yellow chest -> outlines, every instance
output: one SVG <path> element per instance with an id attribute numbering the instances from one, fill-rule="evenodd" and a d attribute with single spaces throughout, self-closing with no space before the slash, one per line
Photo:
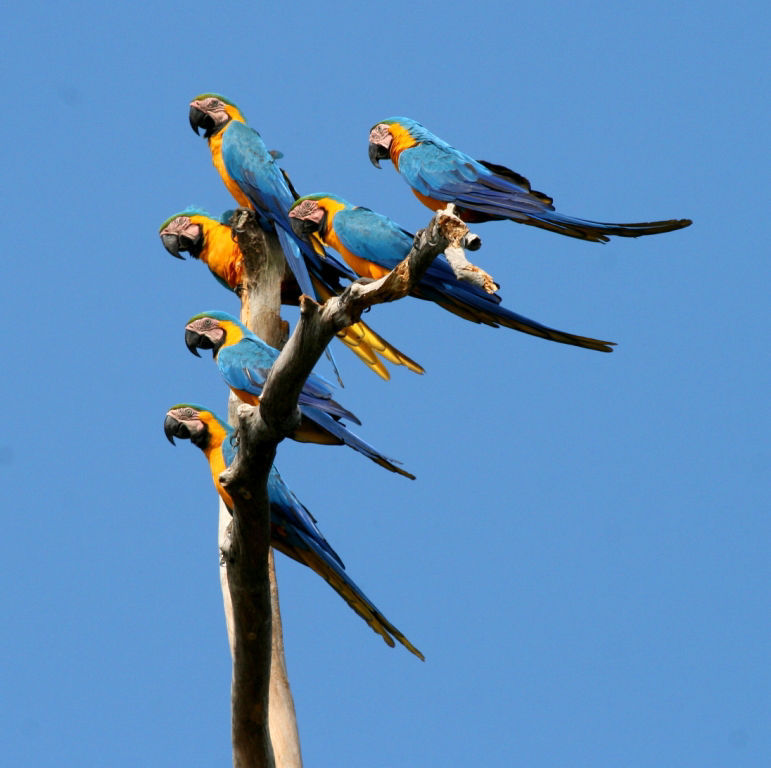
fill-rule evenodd
<path id="1" fill-rule="evenodd" d="M 253 209 L 253 206 L 237 185 L 231 178 L 226 170 L 222 156 L 222 141 L 227 126 L 224 130 L 220 131 L 208 139 L 213 164 L 218 171 L 226 187 L 239 205 L 246 208 Z"/>
<path id="2" fill-rule="evenodd" d="M 243 280 L 243 259 L 242 254 L 237 244 L 233 239 L 229 228 L 223 225 L 218 225 L 209 229 L 206 235 L 205 246 L 201 251 L 200 257 L 207 265 L 212 272 L 222 279 L 233 289 L 242 284 Z"/>
<path id="3" fill-rule="evenodd" d="M 211 473 L 214 484 L 220 496 L 226 504 L 232 509 L 233 503 L 232 499 L 227 492 L 222 486 L 219 481 L 219 476 L 226 468 L 222 452 L 219 446 L 213 446 L 204 451 L 209 464 Z"/>

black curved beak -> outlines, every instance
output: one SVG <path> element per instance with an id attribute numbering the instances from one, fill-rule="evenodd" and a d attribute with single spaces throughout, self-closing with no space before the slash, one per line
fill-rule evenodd
<path id="1" fill-rule="evenodd" d="M 204 345 L 205 337 L 190 329 L 185 329 L 185 343 L 190 352 L 196 356 L 200 357 L 198 352 L 198 348 L 207 348 Z M 208 348 L 211 348 L 211 345 Z"/>
<path id="2" fill-rule="evenodd" d="M 167 414 L 164 420 L 164 432 L 167 438 L 172 445 L 175 445 L 174 436 L 178 436 L 183 437 L 177 431 L 179 427 L 184 426 L 174 417 L 169 414 Z"/>
<path id="3" fill-rule="evenodd" d="M 184 257 L 180 255 L 180 241 L 178 235 L 169 233 L 161 235 L 161 237 L 164 248 L 173 256 L 184 261 Z"/>
<path id="4" fill-rule="evenodd" d="M 300 239 L 307 240 L 312 232 L 318 231 L 320 229 L 320 225 L 310 220 L 290 217 L 290 225 L 295 235 Z"/>
<path id="5" fill-rule="evenodd" d="M 212 117 L 195 106 L 191 106 L 189 112 L 189 120 L 191 127 L 196 134 L 199 135 L 199 129 L 204 129 L 204 137 L 209 138 L 216 126 Z"/>
<path id="6" fill-rule="evenodd" d="M 368 152 L 370 161 L 376 168 L 381 169 L 379 162 L 380 159 L 389 159 L 390 155 L 388 151 L 385 147 L 374 143 L 369 144 Z"/>

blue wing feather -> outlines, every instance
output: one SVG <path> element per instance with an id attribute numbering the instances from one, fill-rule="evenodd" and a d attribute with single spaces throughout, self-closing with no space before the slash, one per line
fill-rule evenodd
<path id="1" fill-rule="evenodd" d="M 271 544 L 288 557 L 310 568 L 327 582 L 345 601 L 389 646 L 394 646 L 394 637 L 414 654 L 423 659 L 423 654 L 392 624 L 385 617 L 347 574 L 342 560 L 322 534 L 314 517 L 285 483 L 274 465 L 270 470 L 267 485 L 270 508 Z M 238 449 L 233 444 L 233 428 L 224 424 L 229 434 L 221 446 L 226 466 L 230 466 Z"/>
<path id="2" fill-rule="evenodd" d="M 431 301 L 467 320 L 496 327 L 501 325 L 546 339 L 607 352 L 611 350 L 609 343 L 556 330 L 500 306 L 501 298 L 496 294 L 489 294 L 476 285 L 458 280 L 443 255 L 434 260 L 417 286 L 413 287 L 412 296 Z M 343 246 L 357 256 L 392 270 L 407 254 L 412 246 L 413 236 L 387 217 L 365 208 L 354 207 L 346 203 L 346 207 L 335 214 L 332 223 L 335 233 Z"/>
<path id="3" fill-rule="evenodd" d="M 222 156 L 227 172 L 252 203 L 263 227 L 271 230 L 275 229 L 290 267 L 302 291 L 311 296 L 315 296 L 307 267 L 292 234 L 288 236 L 287 229 L 291 233 L 287 213 L 294 199 L 281 170 L 267 149 L 258 132 L 243 123 L 231 121 L 225 129 L 222 142 Z"/>
<path id="4" fill-rule="evenodd" d="M 398 170 L 414 190 L 428 198 L 455 203 L 461 208 L 462 214 L 469 221 L 507 218 L 569 236 L 592 241 L 605 242 L 611 236 L 635 237 L 666 232 L 689 226 L 692 222 L 686 218 L 651 222 L 619 223 L 598 222 L 567 216 L 555 211 L 551 197 L 532 189 L 527 178 L 506 167 L 484 161 L 478 161 L 453 147 L 432 134 L 419 124 L 405 118 L 397 118 L 419 143 L 402 151 L 398 159 Z"/>
<path id="5" fill-rule="evenodd" d="M 258 397 L 261 396 L 269 371 L 279 354 L 277 350 L 271 347 L 249 331 L 244 329 L 247 335 L 236 344 L 221 349 L 217 356 L 217 366 L 228 385 L 234 389 L 245 391 Z M 309 406 L 324 412 L 336 418 L 346 418 L 358 424 L 362 423 L 354 414 L 332 399 L 332 391 L 330 385 L 321 377 L 311 374 L 306 381 L 299 398 L 299 407 Z"/>

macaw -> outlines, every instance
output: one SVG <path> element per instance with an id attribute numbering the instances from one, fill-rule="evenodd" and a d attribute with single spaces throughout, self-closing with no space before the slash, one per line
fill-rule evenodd
<path id="1" fill-rule="evenodd" d="M 219 371 L 234 394 L 247 404 L 258 406 L 268 372 L 279 355 L 279 351 L 268 345 L 233 316 L 222 311 L 210 311 L 193 316 L 185 327 L 185 342 L 189 350 L 198 357 L 198 349 L 211 349 Z M 319 376 L 311 374 L 305 383 L 298 402 L 302 417 L 300 426 L 291 437 L 300 442 L 311 442 L 328 445 L 347 445 L 386 469 L 412 479 L 413 475 L 398 467 L 391 460 L 349 431 L 340 420 L 346 418 L 357 424 L 361 423 L 355 415 L 333 400 L 330 385 Z"/>
<path id="2" fill-rule="evenodd" d="M 237 242 L 232 236 L 228 223 L 232 211 L 226 211 L 218 221 L 201 209 L 190 207 L 170 217 L 162 223 L 159 233 L 164 246 L 173 256 L 182 259 L 180 252 L 188 252 L 193 257 L 206 263 L 213 275 L 222 285 L 240 295 L 243 278 L 243 256 Z M 359 322 L 339 332 L 338 337 L 377 374 L 387 381 L 391 376 L 379 356 L 396 365 L 403 365 L 413 372 L 424 373 L 423 368 L 380 336 L 363 322 Z M 311 278 L 318 297 L 323 300 L 344 290 L 338 279 L 348 274 L 341 275 L 335 265 L 340 263 L 336 260 L 311 262 Z M 301 292 L 295 281 L 287 281 L 282 287 L 282 303 L 296 306 Z"/>
<path id="3" fill-rule="evenodd" d="M 288 180 L 265 145 L 259 133 L 248 126 L 244 117 L 236 105 L 218 94 L 206 93 L 198 96 L 190 102 L 189 121 L 196 135 L 202 128 L 209 145 L 213 163 L 226 186 L 240 206 L 254 210 L 261 225 L 268 231 L 275 232 L 279 239 L 290 269 L 294 275 L 302 292 L 310 296 L 315 296 L 305 259 L 319 259 L 318 255 L 306 246 L 304 250 L 293 238 L 286 216 L 286 212 L 296 196 L 290 187 Z"/>
<path id="4" fill-rule="evenodd" d="M 361 276 L 377 279 L 386 274 L 408 255 L 415 237 L 387 217 L 366 208 L 354 206 L 341 198 L 327 194 L 312 194 L 298 199 L 288 213 L 297 237 L 312 238 L 327 246 L 335 249 L 355 272 Z M 444 257 L 440 256 L 434 260 L 419 283 L 412 291 L 413 296 L 433 302 L 464 319 L 497 327 L 501 325 L 549 340 L 610 353 L 613 343 L 575 335 L 552 329 L 501 307 L 499 295 L 490 295 L 477 286 L 458 280 Z"/>
<path id="5" fill-rule="evenodd" d="M 636 237 L 666 232 L 689 226 L 693 222 L 688 219 L 675 219 L 663 221 L 621 224 L 590 221 L 569 217 L 555 211 L 552 198 L 531 188 L 529 181 L 521 175 L 502 165 L 477 160 L 457 150 L 412 119 L 404 117 L 392 117 L 373 125 L 369 135 L 369 159 L 379 169 L 379 159 L 390 159 L 420 201 L 434 211 L 454 202 L 461 218 L 468 222 L 508 219 L 584 240 L 606 242 L 610 236 Z"/>
<path id="6" fill-rule="evenodd" d="M 390 647 L 394 647 L 394 638 L 419 658 L 425 660 L 423 654 L 396 628 L 386 619 L 346 573 L 343 562 L 318 529 L 315 519 L 283 481 L 275 466 L 271 466 L 267 486 L 270 508 L 271 545 L 283 554 L 308 567 L 321 576 L 374 631 L 379 634 Z M 234 502 L 219 481 L 219 476 L 233 461 L 237 448 L 233 441 L 234 429 L 210 411 L 199 405 L 183 403 L 169 408 L 164 421 L 164 432 L 173 445 L 174 437 L 189 439 L 202 450 L 208 460 L 213 481 L 219 495 L 232 515 Z"/>

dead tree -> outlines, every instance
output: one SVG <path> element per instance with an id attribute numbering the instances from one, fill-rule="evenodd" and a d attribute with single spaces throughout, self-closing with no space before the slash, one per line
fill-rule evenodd
<path id="1" fill-rule="evenodd" d="M 291 434 L 301 421 L 297 400 L 306 379 L 331 340 L 341 330 L 359 320 L 363 311 L 374 305 L 406 297 L 437 255 L 445 253 L 458 279 L 473 281 L 492 293 L 497 287 L 489 275 L 466 260 L 463 249 L 477 250 L 480 242 L 449 207 L 435 215 L 426 229 L 418 232 L 407 258 L 380 280 L 359 280 L 347 287 L 344 292 L 320 305 L 307 296 L 300 296 L 300 318 L 285 347 L 286 325 L 280 318 L 281 285 L 286 267 L 277 239 L 262 232 L 248 212 L 237 212 L 231 223 L 244 256 L 245 282 L 242 292 L 242 321 L 268 343 L 282 350 L 267 378 L 259 408 L 237 403 L 231 409 L 231 422 L 237 429 L 238 451 L 235 461 L 219 478 L 235 503 L 232 519 L 221 504 L 220 518 L 221 576 L 233 666 L 232 689 L 232 729 L 234 765 L 238 768 L 301 768 L 302 762 L 295 714 L 285 666 L 278 597 L 271 551 L 267 479 L 279 442 Z"/>

